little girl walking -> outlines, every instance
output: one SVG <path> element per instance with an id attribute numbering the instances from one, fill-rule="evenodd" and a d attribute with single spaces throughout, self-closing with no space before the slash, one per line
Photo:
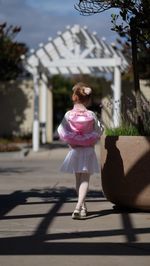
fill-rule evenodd
<path id="1" fill-rule="evenodd" d="M 78 200 L 75 209 L 72 214 L 72 219 L 84 219 L 87 215 L 87 208 L 85 203 L 85 199 L 88 191 L 89 185 L 89 181 L 91 174 L 99 172 L 99 167 L 95 151 L 94 146 L 99 139 L 103 132 L 103 128 L 102 124 L 98 120 L 94 112 L 87 109 L 87 108 L 91 101 L 92 89 L 83 83 L 77 83 L 73 88 L 72 100 L 74 105 L 72 110 L 66 112 L 62 121 L 58 128 L 58 133 L 61 140 L 69 144 L 70 150 L 65 159 L 61 167 L 62 172 L 70 173 L 74 173 L 76 178 L 76 191 L 78 196 Z"/>

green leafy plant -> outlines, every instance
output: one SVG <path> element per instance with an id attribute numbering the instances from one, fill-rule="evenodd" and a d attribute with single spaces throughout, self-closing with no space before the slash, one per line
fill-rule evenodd
<path id="1" fill-rule="evenodd" d="M 123 124 L 122 126 L 115 128 L 106 128 L 105 133 L 108 136 L 136 136 L 140 135 L 138 130 L 135 126 L 126 124 Z"/>
<path id="2" fill-rule="evenodd" d="M 121 135 L 128 136 L 139 136 L 137 135 L 144 136 L 150 136 L 150 115 L 149 117 L 150 111 L 150 103 L 146 98 L 142 97 L 142 107 L 141 105 L 142 111 L 142 116 L 143 126 L 142 131 L 138 129 L 138 115 L 137 110 L 136 110 L 134 101 L 126 96 L 125 95 L 122 99 L 121 110 L 121 122 L 119 127 L 115 127 L 115 125 L 113 125 L 113 117 L 112 119 L 111 115 L 113 112 L 113 99 L 110 97 L 108 97 L 106 102 L 104 101 L 102 105 L 102 108 L 104 112 L 110 114 L 111 125 L 106 125 L 105 134 L 109 136 L 117 136 Z"/>

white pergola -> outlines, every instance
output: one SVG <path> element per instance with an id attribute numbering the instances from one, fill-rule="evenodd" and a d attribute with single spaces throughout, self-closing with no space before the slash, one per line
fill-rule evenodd
<path id="1" fill-rule="evenodd" d="M 113 45 L 106 43 L 105 38 L 99 39 L 96 32 L 90 33 L 86 27 L 82 27 L 78 25 L 74 25 L 73 27 L 67 26 L 65 32 L 57 32 L 58 36 L 55 39 L 49 38 L 46 44 L 40 43 L 38 50 L 31 50 L 29 57 L 21 57 L 24 61 L 26 69 L 32 74 L 34 85 L 34 110 L 33 133 L 33 151 L 39 151 L 39 83 L 42 87 L 41 92 L 42 112 L 41 116 L 42 134 L 42 143 L 46 143 L 46 133 L 47 111 L 47 98 L 48 80 L 50 76 L 57 74 L 69 75 L 70 74 L 94 74 L 102 72 L 103 73 L 112 73 L 113 75 L 112 87 L 113 93 L 113 125 L 117 128 L 120 124 L 120 116 L 121 82 L 121 72 L 127 68 L 128 64 L 121 51 L 114 49 Z M 52 118 L 52 95 L 51 96 L 51 127 L 51 142 L 52 140 L 52 135 L 53 131 Z M 52 86 L 50 89 L 51 95 L 52 93 Z"/>

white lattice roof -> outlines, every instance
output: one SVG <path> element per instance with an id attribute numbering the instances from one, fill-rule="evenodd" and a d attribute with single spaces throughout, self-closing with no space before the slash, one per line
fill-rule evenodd
<path id="1" fill-rule="evenodd" d="M 39 48 L 36 50 L 31 50 L 30 55 L 26 59 L 26 67 L 30 73 L 36 67 L 40 67 L 44 71 L 50 75 L 57 74 L 90 74 L 98 72 L 112 72 L 114 66 L 118 65 L 121 71 L 124 71 L 128 65 L 127 61 L 121 51 L 116 51 L 111 44 L 106 43 L 105 38 L 99 39 L 95 32 L 91 33 L 88 31 L 87 27 L 82 27 L 78 25 L 74 25 L 73 27 L 67 26 L 65 32 L 57 32 L 58 36 L 55 39 L 49 38 L 47 44 L 39 44 Z"/>

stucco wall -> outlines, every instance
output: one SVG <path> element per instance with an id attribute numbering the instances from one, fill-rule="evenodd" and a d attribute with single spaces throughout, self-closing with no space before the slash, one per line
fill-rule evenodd
<path id="1" fill-rule="evenodd" d="M 134 122 L 135 116 L 134 111 L 135 113 L 135 94 L 133 84 L 133 82 L 126 81 L 122 81 L 121 101 L 122 119 L 123 120 L 124 119 L 130 121 L 131 123 Z M 112 100 L 112 96 L 106 96 L 108 97 L 103 97 L 102 102 L 103 107 L 102 112 L 102 119 L 106 127 L 113 127 L 113 121 L 112 116 L 113 114 L 112 109 L 113 111 Z M 148 111 L 150 114 L 150 85 L 148 85 L 148 82 L 144 80 L 140 80 L 140 82 L 141 96 L 142 102 L 143 114 L 144 112 L 148 114 Z"/>
<path id="2" fill-rule="evenodd" d="M 22 80 L 24 81 L 19 81 L 3 83 L 0 83 L 0 137 L 4 136 L 8 136 L 13 134 L 22 136 L 32 134 L 33 120 L 34 95 L 33 90 L 33 84 L 32 80 Z M 102 99 L 102 103 L 104 107 L 102 111 L 102 119 L 104 122 L 105 126 L 112 126 L 112 104 L 108 97 Z M 51 111 L 52 107 L 51 102 L 52 98 L 52 94 L 50 90 L 48 90 L 47 97 L 47 140 L 51 142 L 52 136 L 51 134 L 52 130 L 52 115 Z M 123 98 L 127 100 L 131 98 L 134 99 L 133 87 L 132 83 L 123 82 L 122 86 L 122 90 Z M 149 106 L 150 100 L 150 86 L 147 86 L 146 81 L 140 81 L 143 98 Z M 132 113 L 132 108 L 130 109 L 130 103 L 127 110 Z M 40 111 L 41 109 L 41 100 L 40 102 Z"/>
<path id="3" fill-rule="evenodd" d="M 14 135 L 26 135 L 31 134 L 32 130 L 33 118 L 33 84 L 31 80 L 26 80 L 22 81 L 14 81 L 2 83 L 0 83 L 0 136 L 9 136 L 13 134 Z"/>

